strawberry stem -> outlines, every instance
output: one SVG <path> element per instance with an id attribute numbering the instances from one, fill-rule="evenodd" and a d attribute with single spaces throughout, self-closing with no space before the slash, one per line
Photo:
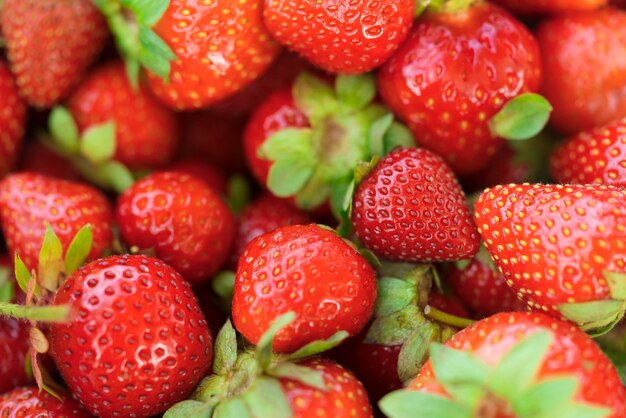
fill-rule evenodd
<path id="1" fill-rule="evenodd" d="M 3 315 L 19 319 L 23 319 L 42 322 L 64 322 L 68 319 L 69 313 L 69 307 L 65 305 L 40 307 L 36 306 L 27 306 L 3 302 L 0 302 L 0 315 Z"/>
<path id="2" fill-rule="evenodd" d="M 429 305 L 427 305 L 424 310 L 424 314 L 431 319 L 443 324 L 462 329 L 467 327 L 475 323 L 476 321 L 469 319 L 456 316 L 447 313 L 439 310 Z"/>
<path id="3" fill-rule="evenodd" d="M 474 3 L 478 2 L 475 0 L 432 0 L 429 5 L 429 9 L 435 12 L 450 13 L 455 13 L 464 11 L 471 7 Z"/>

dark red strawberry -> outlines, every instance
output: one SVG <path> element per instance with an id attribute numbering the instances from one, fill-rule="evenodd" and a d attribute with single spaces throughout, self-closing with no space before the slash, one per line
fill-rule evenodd
<path id="1" fill-rule="evenodd" d="M 55 178 L 75 181 L 80 180 L 80 175 L 69 161 L 50 147 L 45 144 L 43 140 L 38 139 L 25 142 L 16 171 L 21 172 L 32 172 Z"/>
<path id="2" fill-rule="evenodd" d="M 138 181 L 119 197 L 117 208 L 117 220 L 123 240 L 130 246 L 135 246 L 139 249 L 153 249 L 157 256 L 177 270 L 187 280 L 194 283 L 206 281 L 217 272 L 227 259 L 234 238 L 235 228 L 233 215 L 217 192 L 212 190 L 201 180 L 183 173 L 175 172 L 157 172 Z"/>
<path id="3" fill-rule="evenodd" d="M 549 19 L 543 22 L 536 31 L 542 54 L 544 73 L 543 94 L 554 107 L 551 123 L 554 128 L 565 134 L 572 134 L 602 126 L 615 120 L 626 116 L 626 18 L 626 12 L 612 8 L 607 8 L 596 11 L 583 13 L 566 14 Z"/>
<path id="4" fill-rule="evenodd" d="M 29 345 L 29 327 L 27 323 L 10 318 L 0 318 L 0 394 L 7 392 L 17 387 L 27 385 L 31 380 L 26 371 L 25 362 L 28 355 Z M 0 417 L 2 410 L 0 406 Z"/>
<path id="5" fill-rule="evenodd" d="M 179 159 L 168 166 L 168 171 L 175 171 L 185 173 L 203 181 L 208 187 L 226 197 L 228 190 L 228 181 L 224 173 L 220 170 L 212 165 L 207 163 L 204 159 L 189 157 Z"/>
<path id="6" fill-rule="evenodd" d="M 437 291 L 433 291 L 429 294 L 428 303 L 429 306 L 443 312 L 459 317 L 464 318 L 469 317 L 469 313 L 466 308 L 461 302 L 460 300 L 453 296 L 447 295 L 442 294 Z"/>
<path id="7" fill-rule="evenodd" d="M 540 57 L 537 42 L 526 28 L 502 9 L 487 2 L 476 2 L 465 11 L 428 13 L 416 23 L 407 39 L 381 69 L 378 78 L 380 94 L 392 110 L 408 124 L 419 144 L 442 156 L 457 174 L 469 174 L 484 168 L 503 144 L 503 140 L 492 133 L 489 124 L 490 120 L 510 100 L 523 93 L 537 91 L 541 81 Z"/>
<path id="8" fill-rule="evenodd" d="M 381 402 L 381 409 L 391 418 L 409 417 L 421 410 L 430 412 L 428 416 L 447 417 L 446 411 L 455 411 L 460 416 L 506 417 L 545 416 L 599 417 L 618 418 L 626 414 L 626 394 L 615 368 L 591 338 L 568 322 L 559 321 L 539 313 L 502 313 L 478 322 L 457 334 L 445 346 L 437 345 L 431 347 L 431 359 L 423 368 L 417 378 L 410 383 L 409 389 L 391 394 Z"/>
<path id="9" fill-rule="evenodd" d="M 534 15 L 551 13 L 555 14 L 560 13 L 576 11 L 592 11 L 608 4 L 610 0 L 495 0 L 493 1 L 507 8 L 516 13 L 524 15 Z"/>
<path id="10" fill-rule="evenodd" d="M 63 396 L 62 400 L 58 399 L 46 392 L 33 387 L 34 388 L 25 387 L 0 395 L 0 416 L 8 418 L 28 417 L 70 418 L 89 418 L 90 416 L 78 403 L 67 396 Z"/>
<path id="11" fill-rule="evenodd" d="M 8 176 L 0 184 L 0 217 L 2 228 L 11 254 L 18 253 L 29 269 L 36 268 L 43 239 L 48 223 L 60 239 L 63 248 L 67 249 L 77 232 L 86 225 L 91 225 L 93 234 L 93 243 L 89 255 L 90 259 L 99 257 L 105 249 L 109 248 L 113 239 L 112 232 L 113 217 L 109 202 L 98 190 L 80 183 L 57 179 L 33 173 L 21 173 Z"/>
<path id="12" fill-rule="evenodd" d="M 572 183 L 589 184 L 594 183 L 626 187 L 626 118 L 603 127 L 588 132 L 584 132 L 569 139 L 554 152 L 551 159 L 551 171 L 554 179 L 562 183 Z"/>
<path id="13" fill-rule="evenodd" d="M 106 22 L 90 0 L 5 0 L 2 7 L 1 24 L 12 71 L 16 75 L 20 93 L 33 107 L 50 107 L 66 96 L 79 81 L 83 72 L 97 57 L 107 37 Z"/>
<path id="14" fill-rule="evenodd" d="M 332 231 L 313 225 L 297 225 L 284 227 L 256 238 L 247 247 L 240 260 L 235 283 L 233 303 L 233 318 L 236 328 L 249 341 L 256 344 L 276 318 L 290 311 L 296 312 L 296 320 L 278 333 L 273 345 L 277 352 L 292 352 L 313 341 L 328 338 L 339 331 L 345 331 L 352 335 L 357 334 L 369 320 L 373 312 L 377 291 L 374 270 L 361 255 Z"/>
<path id="15" fill-rule="evenodd" d="M 461 180 L 465 188 L 471 191 L 481 191 L 488 187 L 492 187 L 499 184 L 518 183 L 525 181 L 530 171 L 530 167 L 525 163 L 516 161 L 516 151 L 506 143 L 495 155 L 488 166 L 475 173 L 468 176 L 464 176 Z"/>
<path id="16" fill-rule="evenodd" d="M 488 251 L 507 282 L 532 309 L 572 320 L 586 329 L 601 333 L 609 329 L 622 317 L 625 306 L 626 293 L 622 290 L 626 283 L 626 191 L 609 186 L 591 185 L 524 185 L 499 186 L 485 191 L 475 205 L 475 219 Z"/>
<path id="17" fill-rule="evenodd" d="M 312 63 L 329 72 L 345 74 L 358 74 L 368 72 L 376 68 L 386 61 L 405 38 L 412 24 L 415 14 L 415 2 L 411 0 L 399 0 L 391 3 L 378 1 L 348 2 L 337 0 L 322 2 L 311 0 L 265 0 L 263 12 L 264 22 L 272 36 L 282 44 L 303 56 Z"/>
<path id="18" fill-rule="evenodd" d="M 243 211 L 239 217 L 237 231 L 234 243 L 234 249 L 231 258 L 231 262 L 236 266 L 238 260 L 244 252 L 247 245 L 255 238 L 259 236 L 273 231 L 281 227 L 292 225 L 307 224 L 310 220 L 308 216 L 285 201 L 268 194 L 265 194 L 254 201 Z"/>
<path id="19" fill-rule="evenodd" d="M 68 324 L 55 324 L 51 326 L 50 343 L 52 355 L 65 381 L 72 392 L 91 413 L 98 416 L 124 416 L 147 417 L 162 413 L 173 404 L 188 397 L 212 364 L 212 340 L 206 322 L 190 287 L 178 273 L 161 261 L 140 255 L 108 257 L 88 264 L 69 277 L 54 298 L 55 305 L 68 304 L 76 314 Z"/>
<path id="20" fill-rule="evenodd" d="M 22 138 L 24 131 L 26 119 L 26 107 L 19 95 L 16 83 L 12 75 L 4 63 L 0 62 L 0 178 L 6 174 L 12 167 L 17 157 Z"/>
<path id="21" fill-rule="evenodd" d="M 68 101 L 68 106 L 79 128 L 83 132 L 91 127 L 109 122 L 115 123 L 115 159 L 132 169 L 136 169 L 162 167 L 172 159 L 177 142 L 177 122 L 176 115 L 156 101 L 144 86 L 132 87 L 122 62 L 111 62 L 95 69 L 80 85 L 70 97 Z"/>
<path id="22" fill-rule="evenodd" d="M 453 173 L 441 158 L 425 149 L 402 148 L 392 152 L 382 159 L 357 187 L 353 200 L 351 217 L 355 232 L 361 242 L 378 256 L 391 260 L 406 261 L 436 261 L 457 260 L 471 257 L 478 251 L 479 238 L 462 190 Z"/>

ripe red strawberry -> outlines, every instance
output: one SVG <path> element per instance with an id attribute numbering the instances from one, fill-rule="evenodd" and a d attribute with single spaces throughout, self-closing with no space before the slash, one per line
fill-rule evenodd
<path id="1" fill-rule="evenodd" d="M 243 211 L 239 217 L 237 230 L 234 243 L 234 249 L 231 257 L 231 261 L 235 266 L 249 243 L 255 238 L 259 236 L 285 226 L 307 224 L 310 220 L 308 216 L 285 201 L 268 194 L 265 194 L 254 201 Z"/>
<path id="2" fill-rule="evenodd" d="M 426 149 L 402 148 L 392 152 L 382 159 L 357 187 L 353 200 L 351 217 L 355 232 L 360 241 L 377 255 L 390 260 L 407 261 L 444 261 L 470 258 L 478 251 L 479 238 L 462 190 L 453 173 L 441 158 Z"/>
<path id="3" fill-rule="evenodd" d="M 284 227 L 256 238 L 247 247 L 240 260 L 236 277 L 232 310 L 234 323 L 238 331 L 249 341 L 256 344 L 262 335 L 277 317 L 290 311 L 296 312 L 296 320 L 278 333 L 272 347 L 279 352 L 292 352 L 312 341 L 328 338 L 339 331 L 345 331 L 352 335 L 357 334 L 369 320 L 373 312 L 377 291 L 374 271 L 365 259 L 333 232 L 314 225 L 297 225 Z"/>
<path id="4" fill-rule="evenodd" d="M 609 186 L 589 185 L 523 185 L 498 186 L 483 193 L 475 206 L 475 219 L 488 251 L 507 282 L 532 309 L 546 312 L 554 316 L 563 316 L 588 329 L 601 331 L 611 327 L 623 315 L 625 295 L 621 291 L 626 271 L 626 191 Z"/>
<path id="5" fill-rule="evenodd" d="M 477 2 L 465 11 L 448 13 L 430 13 L 421 18 L 413 28 L 408 38 L 380 70 L 378 78 L 380 94 L 389 107 L 408 124 L 419 144 L 442 156 L 457 174 L 469 174 L 484 168 L 503 144 L 503 139 L 493 136 L 488 125 L 491 118 L 511 99 L 523 93 L 537 91 L 541 81 L 539 49 L 531 33 L 519 22 L 502 9 L 487 2 Z"/>
<path id="6" fill-rule="evenodd" d="M 559 13 L 575 11 L 592 11 L 608 4 L 610 0 L 495 0 L 493 1 L 507 8 L 516 13 L 524 15 L 534 15 L 552 13 Z"/>
<path id="7" fill-rule="evenodd" d="M 568 322 L 559 321 L 539 313 L 502 313 L 483 320 L 461 331 L 443 346 L 431 347 L 431 360 L 425 365 L 406 391 L 395 393 L 382 401 L 381 407 L 389 418 L 412 416 L 448 416 L 443 411 L 457 411 L 457 416 L 520 417 L 556 416 L 619 418 L 626 414 L 626 392 L 614 367 L 591 338 Z M 416 414 L 419 410 L 429 411 L 430 415 Z M 412 410 L 415 415 L 407 415 Z"/>
<path id="8" fill-rule="evenodd" d="M 61 241 L 63 249 L 67 249 L 75 235 L 84 226 L 90 223 L 93 233 L 93 244 L 88 258 L 92 259 L 100 256 L 104 250 L 110 247 L 112 240 L 112 213 L 109 202 L 98 190 L 80 183 L 56 179 L 33 173 L 21 173 L 8 176 L 0 184 L 0 221 L 11 254 L 18 253 L 29 269 L 37 268 L 39 253 L 48 222 Z"/>
<path id="9" fill-rule="evenodd" d="M 82 409 L 80 405 L 69 397 L 64 396 L 62 402 L 45 391 L 27 387 L 13 390 L 0 396 L 0 416 L 9 418 L 26 417 L 75 418 L 89 418 L 90 415 Z"/>
<path id="10" fill-rule="evenodd" d="M 469 308 L 475 317 L 481 318 L 501 312 L 515 312 L 524 310 L 525 304 L 518 299 L 514 290 L 509 287 L 503 277 L 490 262 L 485 262 L 478 258 L 474 258 L 463 268 L 453 265 L 446 276 L 446 280 L 463 304 Z"/>
<path id="11" fill-rule="evenodd" d="M 19 95 L 15 81 L 12 75 L 6 66 L 0 61 L 0 178 L 6 174 L 12 167 L 17 157 L 23 134 L 26 120 L 26 107 Z"/>
<path id="12" fill-rule="evenodd" d="M 544 72 L 543 94 L 554 107 L 551 122 L 552 126 L 563 134 L 572 134 L 602 126 L 612 121 L 626 116 L 626 95 L 624 91 L 626 80 L 626 12 L 612 8 L 607 8 L 587 13 L 566 14 L 544 21 L 537 29 L 537 38 L 541 48 Z"/>
<path id="13" fill-rule="evenodd" d="M 220 170 L 212 165 L 207 163 L 204 159 L 189 157 L 179 159 L 168 166 L 168 171 L 176 171 L 185 173 L 203 181 L 208 187 L 224 196 L 227 194 L 228 182 L 224 173 Z"/>
<path id="14" fill-rule="evenodd" d="M 31 140 L 25 142 L 16 171 L 21 172 L 32 172 L 60 179 L 76 181 L 80 180 L 80 176 L 71 163 L 40 140 Z"/>
<path id="15" fill-rule="evenodd" d="M 98 416 L 124 416 L 147 417 L 161 413 L 173 404 L 187 397 L 209 369 L 212 357 L 212 341 L 206 322 L 190 287 L 175 270 L 158 260 L 140 255 L 111 256 L 88 264 L 69 277 L 56 294 L 54 301 L 56 305 L 69 304 L 76 315 L 68 324 L 52 324 L 50 338 L 51 353 L 65 381 L 72 392 L 91 413 Z"/>
<path id="16" fill-rule="evenodd" d="M 123 62 L 112 62 L 95 69 L 79 86 L 68 100 L 68 106 L 80 130 L 84 131 L 89 128 L 107 122 L 114 122 L 116 138 L 115 159 L 132 169 L 153 168 L 167 164 L 173 157 L 178 138 L 176 115 L 156 101 L 143 85 L 137 88 L 131 87 Z"/>
<path id="17" fill-rule="evenodd" d="M 169 106 L 178 110 L 201 108 L 214 104 L 240 91 L 261 75 L 270 65 L 279 52 L 279 47 L 271 38 L 262 24 L 262 0 L 251 0 L 244 2 L 236 0 L 220 0 L 208 2 L 199 2 L 188 0 L 173 0 L 154 27 L 155 33 L 170 46 L 177 58 L 172 62 L 168 82 L 151 72 L 147 73 L 151 89 L 160 100 Z"/>
<path id="18" fill-rule="evenodd" d="M 263 14 L 264 22 L 272 36 L 282 44 L 302 55 L 313 64 L 329 72 L 347 74 L 358 74 L 368 72 L 376 68 L 386 61 L 405 38 L 412 24 L 415 13 L 415 2 L 410 0 L 399 0 L 391 3 L 378 1 L 348 2 L 337 0 L 322 2 L 311 0 L 265 0 Z"/>
<path id="19" fill-rule="evenodd" d="M 589 132 L 584 132 L 569 139 L 554 152 L 551 159 L 551 171 L 554 179 L 562 183 L 572 183 L 589 184 L 594 183 L 618 186 L 626 186 L 626 118 Z"/>
<path id="20" fill-rule="evenodd" d="M 117 208 L 117 220 L 122 238 L 127 244 L 143 249 L 153 249 L 157 256 L 177 270 L 187 280 L 194 283 L 206 281 L 217 272 L 227 259 L 232 244 L 235 231 L 234 218 L 230 211 L 217 192 L 210 189 L 203 181 L 183 173 L 175 172 L 157 172 L 138 181 L 119 197 Z"/>
<path id="21" fill-rule="evenodd" d="M 29 383 L 30 379 L 26 373 L 25 362 L 28 354 L 29 346 L 29 327 L 27 323 L 10 318 L 0 318 L 0 394 L 7 392 L 17 387 L 23 386 Z"/>
<path id="22" fill-rule="evenodd" d="M 20 93 L 33 107 L 50 107 L 67 95 L 80 79 L 83 72 L 96 58 L 105 42 L 107 35 L 106 23 L 96 7 L 88 0 L 5 0 L 2 7 L 1 24 L 12 71 L 16 75 Z"/>

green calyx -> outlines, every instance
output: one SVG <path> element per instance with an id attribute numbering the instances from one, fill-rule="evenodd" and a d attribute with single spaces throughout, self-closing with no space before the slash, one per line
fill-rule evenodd
<path id="1" fill-rule="evenodd" d="M 133 184 L 135 180 L 134 176 L 125 166 L 114 159 L 116 148 L 116 128 L 114 122 L 108 122 L 88 128 L 81 136 L 73 116 L 66 108 L 59 106 L 53 109 L 50 115 L 48 125 L 51 139 L 46 141 L 46 145 L 72 162 L 74 166 L 85 178 L 101 187 L 121 193 Z"/>
<path id="2" fill-rule="evenodd" d="M 531 93 L 526 93 L 518 96 L 507 102 L 501 110 L 495 115 L 491 119 L 488 123 L 491 133 L 495 136 L 513 141 L 526 140 L 533 138 L 543 130 L 547 123 L 553 109 L 550 103 L 542 95 Z"/>
<path id="3" fill-rule="evenodd" d="M 465 11 L 473 5 L 473 4 L 478 2 L 478 0 L 416 0 L 416 12 L 420 14 L 426 10 L 438 13 L 460 13 Z"/>
<path id="4" fill-rule="evenodd" d="M 575 323 L 582 329 L 594 337 L 602 336 L 612 330 L 622 319 L 626 310 L 626 273 L 618 273 L 605 271 L 604 276 L 610 291 L 611 299 L 598 301 L 562 304 L 557 307 L 563 317 Z"/>
<path id="5" fill-rule="evenodd" d="M 137 87 L 140 67 L 144 67 L 169 82 L 171 64 L 177 57 L 167 43 L 158 36 L 152 28 L 161 18 L 169 6 L 170 0 L 94 0 L 95 4 L 107 20 L 111 31 L 115 38 L 119 52 L 125 60 L 128 75 L 132 85 Z"/>
<path id="6" fill-rule="evenodd" d="M 316 355 L 333 348 L 342 342 L 348 336 L 347 332 L 339 332 L 328 339 L 308 344 L 292 354 L 276 354 L 272 352 L 272 343 L 277 332 L 295 320 L 295 313 L 290 312 L 276 319 L 260 340 L 256 348 L 238 351 L 236 331 L 228 320 L 216 338 L 213 373 L 202 381 L 196 390 L 191 400 L 187 400 L 175 405 L 165 413 L 164 418 L 187 418 L 193 413 L 200 417 L 245 418 L 289 418 L 293 416 L 288 400 L 282 389 L 279 379 L 290 379 L 322 391 L 327 389 L 321 372 L 298 364 L 298 361 Z"/>
<path id="7" fill-rule="evenodd" d="M 380 403 L 381 410 L 390 418 L 487 418 L 499 416 L 517 418 L 597 418 L 608 417 L 612 412 L 608 409 L 580 402 L 575 399 L 578 392 L 580 383 L 576 375 L 539 376 L 539 371 L 554 337 L 550 331 L 541 331 L 526 337 L 515 345 L 494 365 L 489 365 L 472 353 L 454 349 L 438 344 L 433 344 L 430 349 L 431 362 L 436 380 L 443 386 L 447 393 L 447 397 L 425 392 L 420 392 L 406 389 L 394 392 L 382 399 Z"/>
<path id="8" fill-rule="evenodd" d="M 298 206 L 304 209 L 314 209 L 330 199 L 333 207 L 337 213 L 343 207 L 344 197 L 353 179 L 353 172 L 359 161 L 368 161 L 375 155 L 383 155 L 398 145 L 414 145 L 414 140 L 406 128 L 394 121 L 390 112 L 380 105 L 372 104 L 376 94 L 374 77 L 370 74 L 355 76 L 337 76 L 334 88 L 322 80 L 304 72 L 296 80 L 293 87 L 293 94 L 296 105 L 308 118 L 311 127 L 286 129 L 276 133 L 266 140 L 259 150 L 259 156 L 273 162 L 267 181 L 268 188 L 276 195 L 282 197 L 294 197 Z"/>

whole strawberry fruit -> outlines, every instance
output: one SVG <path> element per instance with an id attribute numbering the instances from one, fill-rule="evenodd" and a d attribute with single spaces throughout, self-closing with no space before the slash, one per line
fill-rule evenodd
<path id="1" fill-rule="evenodd" d="M 426 149 L 402 148 L 392 152 L 382 159 L 357 187 L 353 199 L 351 217 L 355 232 L 360 241 L 377 255 L 390 260 L 407 261 L 445 261 L 469 258 L 477 252 L 479 247 L 479 238 L 462 190 L 454 174 L 441 158 Z"/>
<path id="2" fill-rule="evenodd" d="M 37 267 L 42 242 L 46 229 L 46 224 L 50 225 L 60 240 L 63 248 L 67 249 L 78 231 L 86 225 L 91 225 L 93 234 L 93 243 L 89 255 L 90 259 L 99 257 L 105 249 L 110 247 L 113 239 L 112 230 L 113 217 L 111 207 L 105 196 L 96 189 L 80 183 L 63 180 L 32 173 L 20 173 L 7 176 L 0 184 L 0 222 L 11 254 L 18 253 L 30 270 Z"/>
<path id="3" fill-rule="evenodd" d="M 322 2 L 311 0 L 265 0 L 263 15 L 265 24 L 272 36 L 282 44 L 302 55 L 313 64 L 329 72 L 347 74 L 356 74 L 368 72 L 376 68 L 386 61 L 404 39 L 408 33 L 413 21 L 415 12 L 415 2 L 411 0 L 400 0 L 393 2 L 370 1 L 352 2 L 337 0 Z"/>
<path id="4" fill-rule="evenodd" d="M 610 8 L 584 13 L 572 13 L 554 17 L 543 22 L 536 31 L 541 50 L 544 72 L 543 94 L 550 102 L 554 108 L 551 120 L 552 126 L 563 134 L 572 134 L 602 126 L 615 120 L 626 116 L 626 95 L 623 90 L 626 83 L 626 11 Z"/>
<path id="5" fill-rule="evenodd" d="M 117 220 L 122 238 L 127 244 L 143 249 L 153 249 L 157 256 L 173 267 L 189 281 L 195 283 L 208 280 L 226 262 L 233 241 L 235 230 L 234 217 L 217 192 L 212 190 L 202 181 L 186 174 L 178 172 L 158 172 L 141 179 L 120 196 L 117 207 Z"/>
<path id="6" fill-rule="evenodd" d="M 551 172 L 554 179 L 562 183 L 570 183 L 589 184 L 594 183 L 626 187 L 626 118 L 590 131 L 581 133 L 569 139 L 554 151 L 551 160 Z"/>
<path id="7" fill-rule="evenodd" d="M 509 9 L 515 13 L 525 15 L 534 15 L 552 13 L 559 13 L 575 11 L 592 11 L 608 4 L 610 0 L 495 0 L 493 1 Z"/>
<path id="8" fill-rule="evenodd" d="M 90 418 L 89 414 L 83 410 L 77 402 L 64 395 L 61 401 L 47 392 L 39 389 L 26 387 L 24 388 L 15 389 L 0 396 L 0 416 L 8 418 L 26 417 L 72 418 Z"/>
<path id="9" fill-rule="evenodd" d="M 502 313 L 483 320 L 461 331 L 444 345 L 431 346 L 431 359 L 409 385 L 409 389 L 391 394 L 381 402 L 381 408 L 389 418 L 414 417 L 449 417 L 444 411 L 455 411 L 456 416 L 505 417 L 596 417 L 619 418 L 626 414 L 626 394 L 615 368 L 591 338 L 568 322 L 559 321 L 539 313 Z M 425 415 L 418 411 L 429 411 Z"/>
<path id="10" fill-rule="evenodd" d="M 110 256 L 88 264 L 69 277 L 54 298 L 55 305 L 69 304 L 75 315 L 68 324 L 55 324 L 51 326 L 50 341 L 51 353 L 65 381 L 72 392 L 91 413 L 100 417 L 121 416 L 149 417 L 161 413 L 173 404 L 187 397 L 209 369 L 212 357 L 212 340 L 206 322 L 190 287 L 175 270 L 158 260 L 140 255 Z"/>
<path id="11" fill-rule="evenodd" d="M 253 240 L 247 247 L 239 262 L 235 283 L 232 309 L 234 323 L 237 329 L 249 341 L 256 344 L 262 335 L 277 317 L 290 311 L 297 313 L 295 321 L 280 331 L 274 340 L 273 349 L 279 352 L 292 352 L 310 342 L 328 338 L 339 331 L 345 331 L 352 335 L 357 334 L 371 317 L 377 293 L 375 272 L 365 259 L 354 249 L 333 232 L 315 225 L 297 225 L 283 227 Z"/>
<path id="12" fill-rule="evenodd" d="M 17 157 L 22 138 L 24 131 L 26 119 L 26 107 L 19 95 L 15 81 L 12 75 L 4 63 L 0 62 L 0 178 L 6 174 L 12 167 Z"/>
<path id="13" fill-rule="evenodd" d="M 1 24 L 12 72 L 16 75 L 20 93 L 33 107 L 50 107 L 67 95 L 80 79 L 83 72 L 96 58 L 105 42 L 107 35 L 106 23 L 96 7 L 88 0 L 5 0 L 2 6 Z"/>
<path id="14" fill-rule="evenodd" d="M 115 159 L 131 169 L 157 168 L 166 164 L 173 158 L 178 138 L 176 115 L 156 101 L 144 86 L 132 87 L 122 62 L 112 62 L 97 68 L 81 83 L 68 99 L 68 106 L 80 130 L 84 131 L 92 127 L 108 122 L 115 123 Z"/>
<path id="15" fill-rule="evenodd" d="M 585 329 L 601 333 L 609 329 L 623 316 L 626 296 L 622 290 L 626 279 L 626 191 L 609 186 L 591 185 L 523 185 L 496 186 L 485 191 L 475 205 L 475 219 L 488 251 L 507 282 L 532 309 L 545 312 L 553 316 L 568 318 Z"/>
<path id="16" fill-rule="evenodd" d="M 519 22 L 502 9 L 487 2 L 477 2 L 466 10 L 453 12 L 428 13 L 415 24 L 408 38 L 379 71 L 378 80 L 380 94 L 389 107 L 408 124 L 419 144 L 443 157 L 457 174 L 470 174 L 485 167 L 503 144 L 504 140 L 492 134 L 488 122 L 509 100 L 523 93 L 537 91 L 541 82 L 541 69 L 538 45 L 531 33 Z"/>

